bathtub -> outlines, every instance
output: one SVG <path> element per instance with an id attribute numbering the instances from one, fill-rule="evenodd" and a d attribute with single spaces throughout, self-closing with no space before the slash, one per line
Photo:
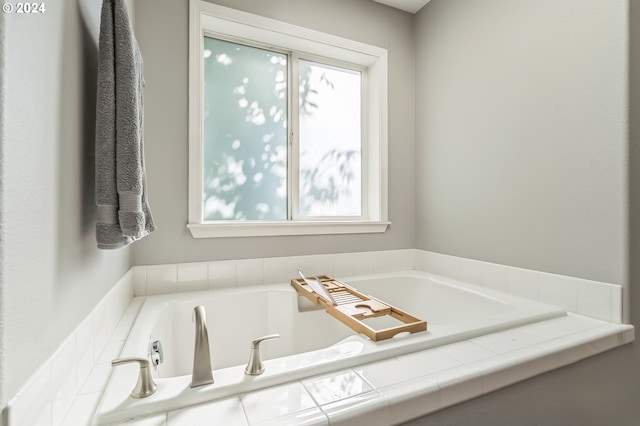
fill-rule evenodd
<path id="1" fill-rule="evenodd" d="M 407 271 L 355 277 L 341 280 L 363 293 L 377 298 L 428 322 L 428 331 L 400 334 L 390 339 L 376 342 L 355 332 L 302 297 L 287 283 L 233 288 L 147 297 L 123 347 L 121 357 L 131 356 L 148 357 L 151 342 L 161 341 L 165 361 L 151 370 L 158 387 L 155 394 L 142 400 L 128 397 L 137 379 L 137 365 L 126 365 L 115 368 L 94 418 L 94 424 L 106 424 L 179 408 L 387 358 L 451 343 L 510 328 L 566 315 L 561 309 L 420 271 Z M 213 384 L 190 389 L 194 341 L 193 307 L 203 305 L 206 311 L 214 380 Z M 266 341 L 260 345 L 265 372 L 258 376 L 244 375 L 244 368 L 249 358 L 251 340 L 275 333 L 281 335 L 278 339 Z M 393 324 L 375 324 L 376 319 L 370 326 L 381 329 Z"/>

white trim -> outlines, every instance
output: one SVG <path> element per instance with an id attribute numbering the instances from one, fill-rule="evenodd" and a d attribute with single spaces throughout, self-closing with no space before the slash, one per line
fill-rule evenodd
<path id="1" fill-rule="evenodd" d="M 361 168 L 360 177 L 360 215 L 344 216 L 333 215 L 327 216 L 320 215 L 316 216 L 308 216 L 300 214 L 300 161 L 292 162 L 291 172 L 291 178 L 293 185 L 291 218 L 295 221 L 345 221 L 364 222 L 371 220 L 369 216 L 368 193 L 369 189 L 368 178 L 368 163 L 370 159 L 368 155 L 369 150 L 368 129 L 369 118 L 368 113 L 368 67 L 357 64 L 343 62 L 310 54 L 300 54 L 296 52 L 291 55 L 293 91 L 292 99 L 296 100 L 295 108 L 299 109 L 299 78 L 300 60 L 316 63 L 323 66 L 334 67 L 342 71 L 346 70 L 359 73 L 360 79 L 360 97 L 361 103 L 360 108 L 360 157 Z M 292 114 L 290 120 L 293 137 L 291 146 L 292 158 L 300 159 L 300 122 L 298 114 Z"/>
<path id="2" fill-rule="evenodd" d="M 203 93 L 202 87 L 203 71 L 203 34 L 199 1 L 191 0 L 190 5 L 189 44 L 189 147 L 188 214 L 189 223 L 201 223 L 203 219 L 203 202 L 202 195 L 204 191 L 203 184 L 203 167 L 202 163 L 203 153 L 202 129 Z"/>
<path id="3" fill-rule="evenodd" d="M 387 50 L 362 43 L 199 0 L 190 0 L 189 90 L 189 200 L 188 227 L 195 238 L 227 236 L 241 236 L 327 234 L 384 232 L 388 224 L 388 177 L 387 160 L 388 82 L 388 63 Z M 204 65 L 203 52 L 203 39 L 206 29 L 215 29 L 216 33 L 244 39 L 258 40 L 268 46 L 285 47 L 293 51 L 336 60 L 361 66 L 367 70 L 366 92 L 362 94 L 368 98 L 367 108 L 362 111 L 365 124 L 362 137 L 368 139 L 362 153 L 363 175 L 361 180 L 369 186 L 362 191 L 363 207 L 362 212 L 366 217 L 345 221 L 334 218 L 328 220 L 293 220 L 275 223 L 223 221 L 212 222 L 203 220 L 203 168 L 202 113 L 203 109 L 202 78 Z M 290 169 L 288 180 L 290 199 L 294 188 L 295 171 Z M 289 140 L 292 132 L 297 132 L 296 123 L 290 118 Z M 290 139 L 289 152 L 295 151 Z"/>
<path id="4" fill-rule="evenodd" d="M 197 224 L 188 224 L 187 227 L 194 238 L 244 237 L 259 236 L 309 235 L 334 234 L 384 233 L 391 222 L 375 222 L 331 221 L 333 222 L 291 221 L 275 222 L 235 221 L 221 222 L 209 222 Z"/>

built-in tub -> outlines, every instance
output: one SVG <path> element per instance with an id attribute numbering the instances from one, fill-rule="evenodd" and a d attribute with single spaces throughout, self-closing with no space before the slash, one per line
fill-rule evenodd
<path id="1" fill-rule="evenodd" d="M 388 340 L 375 342 L 355 332 L 299 296 L 288 283 L 233 288 L 147 297 L 123 348 L 121 356 L 147 357 L 150 343 L 159 340 L 163 346 L 164 362 L 152 371 L 158 388 L 155 394 L 142 400 L 128 397 L 138 377 L 136 364 L 122 366 L 115 369 L 95 417 L 95 424 L 104 424 L 159 412 L 163 412 L 285 382 L 454 342 L 534 322 L 567 315 L 563 310 L 424 272 L 408 271 L 364 276 L 342 280 L 363 293 L 373 296 L 427 321 L 428 331 L 401 335 Z M 194 341 L 193 307 L 205 305 L 215 384 L 190 389 Z M 243 374 L 253 339 L 275 333 L 281 338 L 261 343 L 261 353 L 266 372 L 259 376 L 250 376 Z M 393 324 L 371 322 L 373 328 L 383 328 Z"/>

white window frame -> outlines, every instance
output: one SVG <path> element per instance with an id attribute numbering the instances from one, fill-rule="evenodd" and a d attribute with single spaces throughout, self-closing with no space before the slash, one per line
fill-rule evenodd
<path id="1" fill-rule="evenodd" d="M 387 73 L 387 50 L 256 15 L 198 0 L 190 0 L 189 51 L 189 209 L 187 226 L 194 238 L 290 235 L 377 233 L 385 232 L 389 224 L 388 217 L 387 118 L 388 114 Z M 310 58 L 319 57 L 355 64 L 366 70 L 367 80 L 365 85 L 367 104 L 363 109 L 365 127 L 362 146 L 363 216 L 356 219 L 310 218 L 282 221 L 205 221 L 203 217 L 203 77 L 204 63 L 203 48 L 205 35 L 218 34 L 231 38 L 250 40 L 259 40 L 261 44 L 308 54 Z"/>

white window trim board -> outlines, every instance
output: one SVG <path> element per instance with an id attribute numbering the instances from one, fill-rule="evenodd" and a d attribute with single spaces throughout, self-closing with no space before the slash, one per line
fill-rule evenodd
<path id="1" fill-rule="evenodd" d="M 333 234 L 354 233 L 384 233 L 388 225 L 388 178 L 387 154 L 388 148 L 388 57 L 385 49 L 256 15 L 198 0 L 190 0 L 189 53 L 189 202 L 188 227 L 194 238 L 245 236 Z M 368 116 L 367 125 L 368 144 L 363 150 L 367 166 L 364 179 L 369 187 L 363 192 L 368 218 L 351 221 L 327 220 L 272 222 L 248 221 L 204 221 L 202 212 L 203 198 L 203 174 L 202 157 L 203 153 L 202 128 L 203 92 L 202 88 L 203 66 L 203 38 L 208 29 L 215 29 L 215 32 L 246 39 L 252 39 L 276 46 L 285 46 L 289 49 L 362 65 L 368 68 Z"/>

